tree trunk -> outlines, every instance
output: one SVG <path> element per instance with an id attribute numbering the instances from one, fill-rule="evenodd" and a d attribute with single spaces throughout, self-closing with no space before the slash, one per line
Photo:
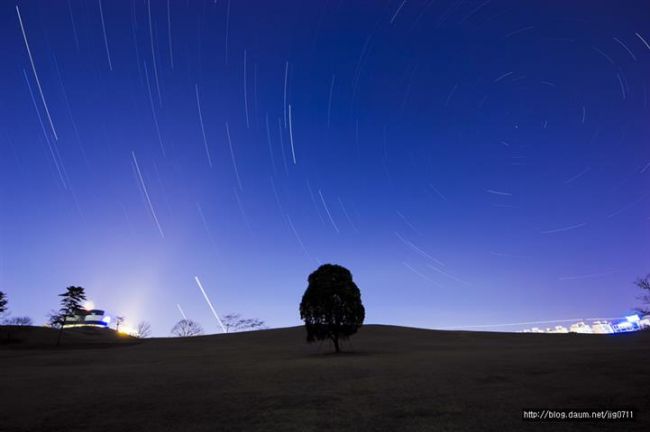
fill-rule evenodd
<path id="1" fill-rule="evenodd" d="M 60 343 L 63 331 L 64 325 L 66 324 L 67 320 L 67 315 L 64 319 L 63 323 L 62 323 L 58 334 L 56 346 L 60 346 Z"/>
<path id="2" fill-rule="evenodd" d="M 336 353 L 340 353 L 339 339 L 337 335 L 332 338 L 332 339 L 334 343 Z"/>

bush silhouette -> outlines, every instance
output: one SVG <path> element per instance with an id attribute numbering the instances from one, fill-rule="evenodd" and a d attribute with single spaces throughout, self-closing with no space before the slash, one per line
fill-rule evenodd
<path id="1" fill-rule="evenodd" d="M 201 335 L 203 331 L 202 327 L 196 322 L 188 319 L 182 319 L 175 324 L 171 331 L 171 333 L 178 337 L 185 337 Z"/>
<path id="2" fill-rule="evenodd" d="M 6 312 L 7 308 L 7 304 L 8 302 L 6 294 L 4 292 L 0 291 L 0 316 L 1 316 Z"/>
<path id="3" fill-rule="evenodd" d="M 333 342 L 336 352 L 340 352 L 339 341 L 347 338 L 357 332 L 363 323 L 365 316 L 365 310 L 361 300 L 360 290 L 353 281 L 352 275 L 348 269 L 339 265 L 325 264 L 309 275 L 308 280 L 309 284 L 303 296 L 300 306 L 300 314 L 305 323 L 307 334 L 307 342 L 329 339 Z"/>
<path id="4" fill-rule="evenodd" d="M 646 314 L 650 314 L 650 273 L 643 278 L 639 278 L 635 281 L 635 285 L 639 288 L 643 290 L 644 294 L 639 298 L 643 303 L 643 305 L 637 309 L 639 313 Z"/>
<path id="5" fill-rule="evenodd" d="M 33 325 L 33 321 L 30 317 L 24 316 L 20 317 L 14 317 L 4 320 L 3 324 L 9 326 L 31 326 Z"/>
<path id="6" fill-rule="evenodd" d="M 140 338 L 146 338 L 150 337 L 152 332 L 151 330 L 151 326 L 148 322 L 144 321 L 141 321 L 138 325 L 136 330 L 137 332 L 137 337 Z"/>

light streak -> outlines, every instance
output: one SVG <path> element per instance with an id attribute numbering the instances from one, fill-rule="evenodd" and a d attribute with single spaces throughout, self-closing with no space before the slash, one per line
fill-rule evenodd
<path id="1" fill-rule="evenodd" d="M 318 191 L 321 201 L 331 223 L 337 233 L 341 233 L 335 222 L 328 208 L 324 198 L 320 189 Z"/>
<path id="2" fill-rule="evenodd" d="M 35 66 L 29 45 L 27 39 L 26 34 L 21 16 L 18 5 L 16 5 L 16 9 L 18 16 L 21 29 L 24 40 L 28 54 L 32 68 L 43 104 L 48 117 L 48 118 L 55 140 L 58 140 L 58 136 L 54 127 L 50 113 L 46 102 L 44 96 L 40 82 L 36 71 Z"/>
<path id="3" fill-rule="evenodd" d="M 292 153 L 292 157 L 294 165 L 298 162 L 296 162 L 296 157 L 295 153 L 293 136 L 292 125 L 292 114 L 291 105 L 290 103 L 288 107 L 289 111 L 289 130 L 291 149 Z"/>
<path id="4" fill-rule="evenodd" d="M 204 297 L 207 303 L 218 323 L 221 326 L 223 333 L 226 333 L 226 330 L 216 311 L 213 306 L 204 289 L 198 277 L 199 276 L 194 276 L 194 278 Z"/>
<path id="5" fill-rule="evenodd" d="M 163 239 L 165 237 L 162 229 L 154 209 L 149 195 L 142 176 L 136 157 L 134 151 L 132 151 L 132 156 L 139 180 L 146 198 L 152 215 L 155 221 L 157 227 Z"/>
<path id="6" fill-rule="evenodd" d="M 240 178 L 237 164 L 233 148 L 230 134 L 229 125 L 227 121 L 225 124 L 227 138 L 232 161 L 238 186 L 241 191 L 243 191 L 242 183 Z"/>
<path id="7" fill-rule="evenodd" d="M 212 167 L 212 162 L 210 153 L 204 128 L 203 118 L 201 108 L 199 95 L 198 84 L 195 84 L 195 91 L 198 111 L 201 128 L 204 144 L 205 149 L 207 156 L 208 162 L 211 169 Z"/>
<path id="8" fill-rule="evenodd" d="M 184 312 L 180 305 L 181 304 L 177 304 L 177 307 L 180 313 L 183 318 L 183 319 L 187 320 L 187 317 Z"/>
<path id="9" fill-rule="evenodd" d="M 112 72 L 112 64 L 108 44 L 106 31 L 103 13 L 102 5 L 101 0 L 98 0 L 99 5 L 100 15 L 102 25 L 103 35 L 108 60 L 109 68 Z"/>

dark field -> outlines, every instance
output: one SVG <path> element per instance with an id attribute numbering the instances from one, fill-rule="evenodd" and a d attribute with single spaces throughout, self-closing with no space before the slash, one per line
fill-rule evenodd
<path id="1" fill-rule="evenodd" d="M 306 345 L 303 328 L 295 328 L 190 338 L 137 340 L 117 337 L 111 332 L 99 335 L 78 331 L 66 333 L 61 349 L 52 347 L 55 336 L 53 330 L 37 328 L 13 329 L 13 337 L 25 342 L 0 345 L 0 431 L 350 431 L 448 431 L 650 430 L 650 332 L 612 336 L 563 334 L 554 335 L 432 331 L 398 327 L 369 325 L 342 347 L 348 352 L 332 355 L 327 344 Z M 526 408 L 605 408 L 636 407 L 637 421 L 624 423 L 523 423 L 521 409 Z"/>

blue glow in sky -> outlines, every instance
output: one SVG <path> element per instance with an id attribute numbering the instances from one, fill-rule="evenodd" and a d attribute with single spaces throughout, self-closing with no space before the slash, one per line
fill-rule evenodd
<path id="1" fill-rule="evenodd" d="M 180 316 L 178 305 L 210 333 L 220 329 L 194 279 L 198 276 L 218 313 L 235 312 L 265 320 L 269 326 L 299 325 L 298 305 L 309 273 L 321 263 L 338 263 L 351 269 L 366 304 L 367 322 L 438 327 L 623 315 L 638 303 L 634 279 L 648 272 L 650 221 L 650 129 L 648 101 L 650 69 L 650 16 L 644 1 L 615 2 L 425 1 L 66 1 L 4 1 L 0 6 L 1 82 L 0 101 L 0 289 L 8 293 L 13 315 L 29 315 L 40 324 L 67 285 L 82 285 L 98 308 L 126 316 L 129 322 L 150 321 L 155 335 L 166 335 Z"/>

